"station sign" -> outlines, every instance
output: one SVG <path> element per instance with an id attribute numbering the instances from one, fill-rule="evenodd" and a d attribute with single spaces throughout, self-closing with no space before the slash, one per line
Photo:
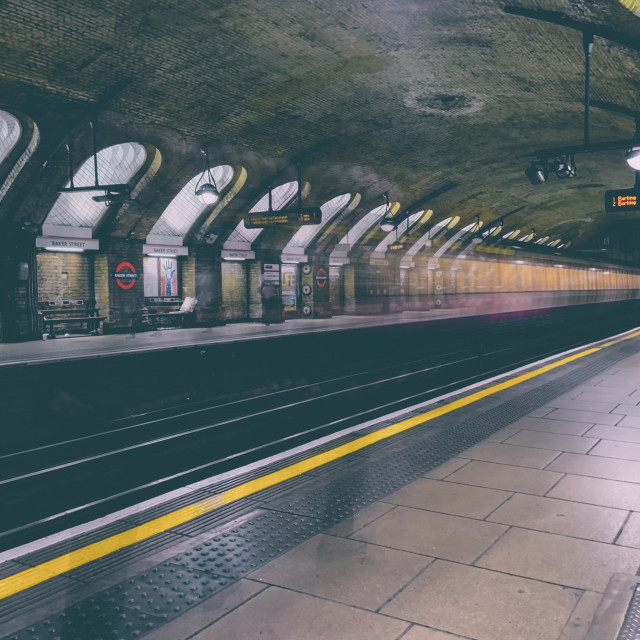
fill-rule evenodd
<path id="1" fill-rule="evenodd" d="M 41 236 L 36 238 L 36 247 L 48 249 L 53 251 L 57 250 L 64 251 L 74 251 L 95 250 L 99 249 L 99 239 L 72 238 L 54 237 Z"/>
<path id="2" fill-rule="evenodd" d="M 179 245 L 167 245 L 145 244 L 143 246 L 143 254 L 150 256 L 184 256 L 188 256 L 188 247 Z"/>
<path id="3" fill-rule="evenodd" d="M 247 250 L 221 250 L 221 257 L 225 260 L 231 261 L 250 260 L 255 259 L 255 252 Z"/>
<path id="4" fill-rule="evenodd" d="M 263 264 L 263 282 L 271 282 L 280 283 L 280 264 L 267 264 Z"/>
<path id="5" fill-rule="evenodd" d="M 633 188 L 629 189 L 606 190 L 604 200 L 606 212 L 618 212 L 640 210 L 640 189 Z"/>
<path id="6" fill-rule="evenodd" d="M 285 211 L 263 212 L 250 213 L 245 217 L 244 221 L 246 229 L 252 229 L 268 227 L 314 225 L 322 223 L 322 212 L 320 208 L 312 207 L 295 211 Z"/>

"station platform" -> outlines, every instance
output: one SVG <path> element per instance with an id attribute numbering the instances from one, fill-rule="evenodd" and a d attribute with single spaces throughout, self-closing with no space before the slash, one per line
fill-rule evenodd
<path id="1" fill-rule="evenodd" d="M 640 333 L 636 330 L 536 363 L 237 470 L 207 480 L 48 539 L 0 554 L 0 639 L 5 640 L 65 639 L 230 640 L 632 640 L 640 632 Z"/>
<path id="2" fill-rule="evenodd" d="M 423 321 L 433 321 L 473 315 L 475 310 L 462 308 L 419 311 L 410 311 L 374 316 L 359 315 L 339 316 L 323 319 L 291 319 L 281 323 L 267 325 L 259 322 L 238 323 L 209 327 L 165 329 L 95 336 L 75 335 L 52 339 L 0 344 L 0 367 L 81 359 L 182 348 L 191 346 L 260 339 L 264 338 L 390 325 Z"/>

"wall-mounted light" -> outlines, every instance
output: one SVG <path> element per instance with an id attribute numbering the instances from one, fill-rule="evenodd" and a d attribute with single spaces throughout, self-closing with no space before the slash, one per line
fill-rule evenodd
<path id="1" fill-rule="evenodd" d="M 543 184 L 546 180 L 548 176 L 548 166 L 546 162 L 538 161 L 534 161 L 525 171 L 526 176 L 533 185 Z"/>
<path id="2" fill-rule="evenodd" d="M 216 202 L 220 194 L 210 168 L 209 156 L 207 150 L 203 148 L 201 150 L 205 158 L 203 173 L 202 173 L 195 186 L 195 195 L 200 198 L 202 202 L 208 205 L 213 204 Z"/>

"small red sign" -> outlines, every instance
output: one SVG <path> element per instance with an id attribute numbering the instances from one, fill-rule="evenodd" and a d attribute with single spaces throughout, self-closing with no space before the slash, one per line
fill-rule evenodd
<path id="1" fill-rule="evenodd" d="M 327 280 L 327 274 L 324 268 L 320 267 L 316 271 L 315 277 L 316 283 L 319 288 L 323 288 L 326 284 Z"/>
<path id="2" fill-rule="evenodd" d="M 121 288 L 125 290 L 131 289 L 135 285 L 138 275 L 133 265 L 129 262 L 123 261 L 117 265 L 116 269 L 113 275 L 117 285 Z"/>

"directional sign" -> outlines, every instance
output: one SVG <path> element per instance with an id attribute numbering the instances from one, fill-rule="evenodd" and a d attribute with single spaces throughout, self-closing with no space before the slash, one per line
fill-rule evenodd
<path id="1" fill-rule="evenodd" d="M 625 211 L 640 210 L 640 190 L 633 188 L 629 189 L 623 189 L 609 190 L 605 192 L 605 212 L 620 212 Z"/>
<path id="2" fill-rule="evenodd" d="M 292 226 L 297 226 L 314 224 L 320 224 L 322 220 L 322 212 L 320 208 L 313 207 L 294 211 L 283 211 L 261 212 L 251 213 L 246 216 L 244 221 L 246 229 L 251 229 L 267 227 Z"/>

